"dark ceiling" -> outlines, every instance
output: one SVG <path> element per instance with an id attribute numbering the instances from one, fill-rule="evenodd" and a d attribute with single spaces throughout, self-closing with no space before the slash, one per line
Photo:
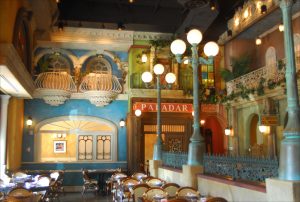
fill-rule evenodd
<path id="1" fill-rule="evenodd" d="M 60 0 L 58 6 L 60 13 L 60 20 L 68 26 L 77 26 L 99 28 L 117 29 L 118 24 L 123 24 L 126 30 L 143 31 L 161 32 L 182 34 L 191 27 L 200 29 L 204 34 L 206 40 L 217 40 L 220 34 L 222 34 L 226 29 L 227 20 L 228 20 L 233 16 L 235 9 L 243 4 L 244 0 L 133 0 L 133 4 L 127 0 Z M 216 3 L 217 9 L 212 11 L 210 7 L 212 3 Z"/>

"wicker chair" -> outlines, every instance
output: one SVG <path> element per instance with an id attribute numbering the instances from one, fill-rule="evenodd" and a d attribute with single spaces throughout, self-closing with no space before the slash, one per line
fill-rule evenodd
<path id="1" fill-rule="evenodd" d="M 13 189 L 8 193 L 7 197 L 8 195 L 8 201 L 21 201 L 28 202 L 32 201 L 33 193 L 29 190 L 21 187 L 17 187 Z"/>
<path id="2" fill-rule="evenodd" d="M 131 177 L 139 181 L 141 181 L 146 178 L 148 177 L 145 173 L 137 172 L 135 173 L 131 176 Z"/>
<path id="3" fill-rule="evenodd" d="M 163 180 L 159 178 L 155 178 L 153 177 L 151 178 L 147 180 L 146 179 L 146 184 L 147 184 L 151 187 L 162 187 L 166 182 Z"/>
<path id="4" fill-rule="evenodd" d="M 182 187 L 180 188 L 179 188 L 176 194 L 177 199 L 178 198 L 193 199 L 198 199 L 200 198 L 200 194 L 199 191 L 191 187 Z"/>
<path id="5" fill-rule="evenodd" d="M 88 171 L 84 169 L 82 171 L 83 179 L 84 185 L 83 183 L 82 190 L 82 195 L 87 191 L 91 191 L 95 192 L 96 195 L 99 189 L 98 182 L 98 181 L 94 179 L 91 179 L 88 175 Z"/>
<path id="6" fill-rule="evenodd" d="M 156 187 L 152 187 L 148 189 L 143 195 L 144 202 L 145 201 L 151 201 L 155 200 L 166 199 L 168 197 L 168 193 L 164 190 L 162 188 Z"/>
<path id="7" fill-rule="evenodd" d="M 139 184 L 134 186 L 132 189 L 132 197 L 134 202 L 137 202 L 139 197 L 142 197 L 145 192 L 150 188 L 150 186 L 144 183 L 143 184 Z"/>
<path id="8" fill-rule="evenodd" d="M 205 202 L 227 202 L 227 200 L 221 197 L 212 197 L 214 198 L 210 198 Z"/>
<path id="9" fill-rule="evenodd" d="M 128 199 L 129 202 L 132 197 L 131 188 L 134 186 L 139 184 L 139 181 L 135 179 L 130 177 L 131 178 L 126 178 L 122 180 L 121 185 L 122 189 L 118 190 L 121 192 L 121 197 L 124 199 Z"/>
<path id="10" fill-rule="evenodd" d="M 174 183 L 167 183 L 161 187 L 166 191 L 167 191 L 169 197 L 171 198 L 175 198 L 176 196 L 176 194 L 178 190 L 180 187 L 178 184 Z"/>

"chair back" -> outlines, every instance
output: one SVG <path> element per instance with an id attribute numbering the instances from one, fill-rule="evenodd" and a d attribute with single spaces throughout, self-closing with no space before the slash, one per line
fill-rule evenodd
<path id="1" fill-rule="evenodd" d="M 227 202 L 227 200 L 221 197 L 212 197 L 214 198 L 210 198 L 205 202 Z"/>
<path id="2" fill-rule="evenodd" d="M 200 194 L 199 191 L 198 191 L 195 189 L 191 187 L 182 187 L 180 188 L 179 188 L 176 194 L 177 197 L 182 198 L 200 198 Z"/>
<path id="3" fill-rule="evenodd" d="M 88 175 L 88 171 L 86 169 L 82 169 L 83 181 L 85 182 L 90 181 L 90 177 Z"/>
<path id="4" fill-rule="evenodd" d="M 30 190 L 20 187 L 15 187 L 17 188 L 13 188 L 8 194 L 9 197 L 11 197 L 19 199 L 28 198 L 32 196 L 33 194 Z"/>
<path id="5" fill-rule="evenodd" d="M 168 196 L 167 192 L 161 188 L 157 187 L 152 187 L 148 189 L 143 195 L 144 200 L 153 201 L 153 200 L 166 199 Z"/>
<path id="6" fill-rule="evenodd" d="M 163 186 L 166 182 L 163 180 L 159 178 L 153 178 L 155 177 L 151 178 L 147 180 L 146 179 L 146 184 L 147 184 L 151 187 L 159 187 Z"/>
<path id="7" fill-rule="evenodd" d="M 145 173 L 139 172 L 135 172 L 137 173 L 134 173 L 131 177 L 139 181 L 140 181 L 148 177 Z"/>
<path id="8" fill-rule="evenodd" d="M 174 183 L 167 183 L 161 187 L 167 192 L 169 197 L 174 198 L 172 197 L 176 197 L 176 194 L 178 190 L 180 187 L 178 184 Z"/>
<path id="9" fill-rule="evenodd" d="M 118 173 L 114 173 L 112 176 L 112 179 L 115 180 L 121 180 L 128 177 L 127 176 L 126 174 L 121 172 L 116 172 Z"/>
<path id="10" fill-rule="evenodd" d="M 139 181 L 135 179 L 130 177 L 131 178 L 126 178 L 122 180 L 122 185 L 128 188 L 132 187 L 140 183 L 139 182 Z"/>
<path id="11" fill-rule="evenodd" d="M 144 183 L 142 184 L 138 184 L 134 186 L 132 190 L 133 190 L 133 195 L 134 201 L 136 201 L 137 202 L 139 197 L 142 197 L 145 192 L 150 188 L 150 186 Z"/>

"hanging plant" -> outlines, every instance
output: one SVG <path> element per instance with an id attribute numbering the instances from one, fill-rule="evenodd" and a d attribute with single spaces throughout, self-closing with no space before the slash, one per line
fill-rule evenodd
<path id="1" fill-rule="evenodd" d="M 266 80 L 265 78 L 261 77 L 260 82 L 259 80 L 259 84 L 256 90 L 258 96 L 264 95 L 264 84 Z"/>

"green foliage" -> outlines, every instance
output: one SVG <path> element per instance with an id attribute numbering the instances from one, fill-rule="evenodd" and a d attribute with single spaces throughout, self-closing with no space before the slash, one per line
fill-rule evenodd
<path id="1" fill-rule="evenodd" d="M 231 80 L 239 77 L 249 72 L 249 68 L 251 63 L 251 58 L 249 54 L 244 54 L 246 55 L 243 55 L 238 58 L 236 58 L 232 57 L 231 60 L 232 71 L 229 70 L 225 68 L 222 68 L 220 71 L 221 77 L 227 82 Z"/>
<path id="2" fill-rule="evenodd" d="M 282 70 L 286 65 L 283 59 L 279 59 L 277 62 L 277 66 L 278 70 Z"/>
<path id="3" fill-rule="evenodd" d="M 170 40 L 150 40 L 150 45 L 156 49 L 162 48 L 168 46 L 170 46 L 171 42 Z"/>
<path id="4" fill-rule="evenodd" d="M 51 62 L 50 58 L 46 55 L 42 57 L 41 56 L 40 60 L 39 60 L 37 65 L 39 70 L 39 73 L 46 72 L 48 71 L 50 62 Z"/>
<path id="5" fill-rule="evenodd" d="M 259 84 L 256 90 L 257 91 L 257 95 L 259 96 L 264 95 L 264 84 L 266 80 L 266 79 L 262 77 L 259 82 Z"/>

